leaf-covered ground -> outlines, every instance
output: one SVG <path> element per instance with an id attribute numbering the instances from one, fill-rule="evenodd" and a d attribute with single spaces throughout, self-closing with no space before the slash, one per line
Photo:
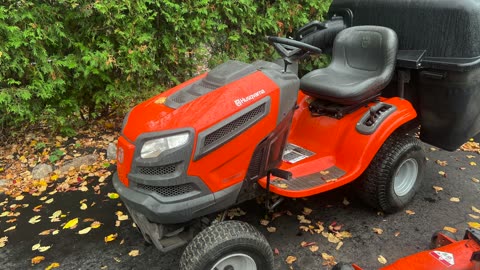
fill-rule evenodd
<path id="1" fill-rule="evenodd" d="M 7 269 L 151 269 L 176 269 L 182 249 L 166 254 L 159 253 L 153 246 L 145 245 L 123 204 L 111 186 L 111 176 L 115 168 L 115 162 L 106 158 L 106 150 L 109 143 L 115 142 L 118 135 L 116 127 L 108 123 L 101 123 L 70 138 L 58 137 L 50 139 L 39 132 L 35 134 L 26 134 L 15 143 L 0 147 L 0 178 L 2 189 L 0 196 L 0 261 L 5 262 L 1 267 Z M 274 214 L 267 215 L 255 200 L 228 211 L 228 218 L 238 219 L 250 222 L 266 235 L 274 251 L 276 269 L 328 269 L 338 261 L 355 262 L 367 269 L 374 269 L 393 262 L 399 258 L 426 249 L 431 235 L 436 230 L 445 229 L 461 237 L 467 227 L 478 227 L 480 220 L 480 146 L 474 142 L 470 142 L 455 152 L 447 152 L 425 145 L 428 158 L 425 179 L 421 190 L 407 209 L 396 214 L 386 215 L 371 210 L 356 199 L 353 190 L 347 187 L 309 198 L 283 201 Z M 43 179 L 32 180 L 31 170 L 39 163 L 52 165 L 55 170 Z M 64 165 L 75 158 L 97 153 L 97 160 L 92 164 L 66 169 Z"/>

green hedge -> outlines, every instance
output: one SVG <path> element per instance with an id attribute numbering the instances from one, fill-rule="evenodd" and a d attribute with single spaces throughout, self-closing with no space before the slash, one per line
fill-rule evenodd
<path id="1" fill-rule="evenodd" d="M 3 0 L 0 8 L 0 130 L 26 122 L 37 123 L 41 121 L 64 131 L 71 131 L 75 124 L 109 114 L 116 109 L 130 107 L 133 102 L 192 77 L 205 69 L 228 59 L 247 61 L 272 58 L 273 50 L 262 38 L 266 35 L 284 35 L 313 19 L 321 20 L 329 6 L 330 0 L 300 1 L 293 3 L 286 1 L 228 0 L 222 1 L 200 0 L 103 0 L 99 1 L 75 0 Z"/>

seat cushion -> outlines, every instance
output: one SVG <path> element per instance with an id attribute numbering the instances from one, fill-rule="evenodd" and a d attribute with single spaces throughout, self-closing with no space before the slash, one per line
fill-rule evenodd
<path id="1" fill-rule="evenodd" d="M 339 33 L 335 40 L 333 49 L 332 62 L 327 68 L 315 70 L 305 75 L 301 80 L 301 89 L 308 95 L 321 99 L 347 105 L 358 103 L 369 99 L 379 95 L 381 91 L 390 81 L 394 71 L 397 48 L 397 37 L 394 31 L 385 27 L 373 26 L 359 26 L 346 29 Z"/>

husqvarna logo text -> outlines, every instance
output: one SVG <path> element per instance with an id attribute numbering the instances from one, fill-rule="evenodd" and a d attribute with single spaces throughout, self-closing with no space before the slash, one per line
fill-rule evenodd
<path id="1" fill-rule="evenodd" d="M 234 103 L 239 107 L 243 105 L 245 103 L 249 101 L 253 100 L 266 93 L 264 89 L 262 89 L 258 91 L 257 92 L 246 97 L 241 98 L 234 100 Z"/>

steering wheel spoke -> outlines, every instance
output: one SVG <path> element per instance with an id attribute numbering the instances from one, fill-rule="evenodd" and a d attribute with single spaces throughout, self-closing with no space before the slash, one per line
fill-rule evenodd
<path id="1" fill-rule="evenodd" d="M 268 36 L 267 39 L 270 43 L 272 43 L 277 52 L 284 58 L 291 58 L 295 56 L 299 58 L 308 54 L 321 54 L 322 50 L 319 48 L 309 44 L 299 41 L 291 39 L 273 36 Z"/>

